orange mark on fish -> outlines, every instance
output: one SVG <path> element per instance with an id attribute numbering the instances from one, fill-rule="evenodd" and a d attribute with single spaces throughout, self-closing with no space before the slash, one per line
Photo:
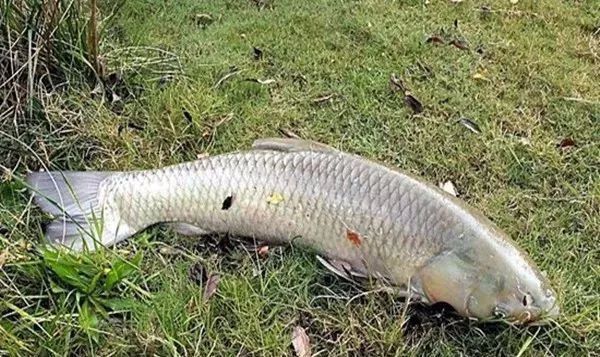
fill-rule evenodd
<path id="1" fill-rule="evenodd" d="M 362 240 L 359 234 L 359 233 L 353 231 L 349 229 L 347 229 L 346 232 L 346 237 L 352 244 L 356 246 L 360 246 L 362 242 Z"/>

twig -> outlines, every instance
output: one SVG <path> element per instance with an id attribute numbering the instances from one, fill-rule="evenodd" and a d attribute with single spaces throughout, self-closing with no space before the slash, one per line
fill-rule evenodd
<path id="1" fill-rule="evenodd" d="M 600 103 L 600 101 L 595 101 L 582 98 L 572 97 L 562 97 L 560 98 L 566 101 L 570 101 L 583 103 L 595 105 L 599 105 Z"/>

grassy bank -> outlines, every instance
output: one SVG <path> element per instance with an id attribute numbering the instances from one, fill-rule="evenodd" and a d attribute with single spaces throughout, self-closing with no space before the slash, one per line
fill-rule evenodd
<path id="1" fill-rule="evenodd" d="M 600 350 L 600 289 L 598 265 L 600 258 L 600 101 L 598 8 L 592 1 L 573 3 L 554 1 L 435 2 L 329 1 L 306 3 L 291 1 L 155 2 L 135 0 L 102 11 L 112 22 L 103 31 L 99 53 L 106 68 L 99 91 L 94 80 L 44 97 L 43 115 L 19 127 L 20 142 L 3 141 L 0 156 L 9 158 L 0 186 L 0 351 L 10 354 L 44 354 L 273 355 L 292 354 L 291 336 L 294 325 L 305 327 L 314 352 L 323 355 L 481 355 L 591 355 Z M 311 253 L 291 248 L 271 249 L 266 258 L 234 242 L 226 244 L 216 239 L 189 239 L 159 226 L 140 234 L 118 250 L 71 260 L 35 250 L 34 245 L 41 237 L 41 215 L 15 177 L 43 166 L 65 169 L 125 170 L 156 167 L 246 147 L 257 137 L 279 135 L 281 129 L 394 165 L 438 183 L 452 180 L 464 200 L 477 207 L 511 235 L 547 273 L 559 293 L 563 314 L 554 326 L 523 328 L 467 322 L 439 309 L 410 306 L 406 311 L 401 299 L 378 290 L 365 295 L 360 288 L 336 279 L 318 265 Z M 213 273 L 221 275 L 218 290 L 208 302 L 203 301 L 203 283 Z M 407 105 L 404 94 L 389 82 L 393 72 L 423 106 Z"/>

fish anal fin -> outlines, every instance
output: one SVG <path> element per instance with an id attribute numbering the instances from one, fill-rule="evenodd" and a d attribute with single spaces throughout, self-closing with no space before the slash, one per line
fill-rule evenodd
<path id="1" fill-rule="evenodd" d="M 262 139 L 258 139 L 252 143 L 252 150 L 269 150 L 285 152 L 298 152 L 302 151 L 325 152 L 338 152 L 338 150 L 332 147 L 315 141 L 292 138 L 266 138 Z"/>

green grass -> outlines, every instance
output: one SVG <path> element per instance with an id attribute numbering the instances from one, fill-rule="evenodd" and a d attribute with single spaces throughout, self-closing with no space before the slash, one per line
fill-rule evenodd
<path id="1" fill-rule="evenodd" d="M 170 2 L 135 0 L 123 3 L 104 32 L 101 50 L 110 71 L 118 72 L 107 85 L 121 100 L 102 100 L 85 86 L 46 98 L 43 117 L 29 123 L 27 143 L 39 157 L 15 141 L 9 149 L 20 151 L 20 160 L 11 160 L 0 184 L 0 353 L 34 355 L 96 354 L 219 355 L 292 355 L 291 335 L 294 325 L 306 327 L 314 350 L 322 355 L 597 355 L 600 348 L 600 36 L 598 32 L 600 10 L 594 1 L 564 2 L 553 0 L 536 1 L 448 2 L 320 1 L 316 2 L 266 1 L 262 7 L 252 1 Z M 45 164 L 53 168 L 119 170 L 155 167 L 195 159 L 197 155 L 246 148 L 256 138 L 275 135 L 281 129 L 394 165 L 435 182 L 450 180 L 456 184 L 461 197 L 484 212 L 518 242 L 547 273 L 559 294 L 563 314 L 556 325 L 525 328 L 475 323 L 457 318 L 439 309 L 411 305 L 405 313 L 401 298 L 380 291 L 361 296 L 363 288 L 338 280 L 318 265 L 312 253 L 287 247 L 272 250 L 265 259 L 235 243 L 228 251 L 210 239 L 185 238 L 159 227 L 141 233 L 117 251 L 92 254 L 74 264 L 76 278 L 86 271 L 108 271 L 142 253 L 141 265 L 114 286 L 98 285 L 90 292 L 59 275 L 34 247 L 41 237 L 42 214 L 32 208 L 25 191 L 14 177 Z M 416 116 L 389 87 L 390 74 L 396 73 L 426 108 Z M 221 276 L 217 294 L 204 302 L 195 264 Z M 425 42 L 433 34 L 467 41 L 469 50 Z M 81 312 L 86 300 L 108 300 L 102 309 Z M 482 133 L 475 134 L 457 122 L 463 116 L 477 123 Z M 209 14 L 213 21 L 197 22 L 195 14 Z M 238 73 L 215 86 L 235 66 Z M 262 59 L 254 59 L 253 46 L 263 50 Z M 274 80 L 265 86 L 245 79 Z M 330 94 L 334 97 L 319 104 L 313 100 Z"/>

